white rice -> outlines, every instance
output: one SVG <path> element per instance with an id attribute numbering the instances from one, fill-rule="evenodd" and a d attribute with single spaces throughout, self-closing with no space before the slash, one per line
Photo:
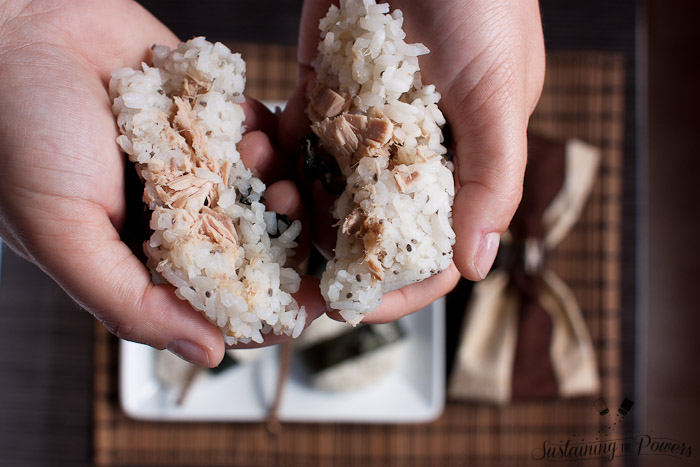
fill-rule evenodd
<path id="1" fill-rule="evenodd" d="M 332 209 L 333 216 L 343 224 L 355 212 L 379 226 L 379 237 L 369 251 L 365 238 L 358 234 L 338 232 L 334 259 L 329 262 L 321 282 L 322 293 L 330 307 L 337 309 L 348 322 L 355 324 L 380 304 L 384 293 L 424 279 L 447 268 L 451 262 L 455 235 L 452 229 L 451 207 L 454 195 L 452 164 L 443 157 L 446 153 L 440 128 L 446 122 L 437 105 L 440 95 L 433 85 L 424 85 L 421 80 L 418 56 L 430 52 L 423 44 L 407 44 L 402 28 L 403 16 L 400 10 L 389 11 L 389 5 L 371 0 L 341 0 L 340 7 L 331 6 L 326 16 L 320 22 L 321 38 L 314 66 L 317 74 L 316 96 L 326 87 L 349 96 L 346 114 L 388 117 L 393 125 L 392 137 L 385 147 L 388 155 L 343 157 L 336 148 L 323 145 L 336 159 L 347 181 L 346 187 Z M 316 127 L 333 121 L 336 117 L 324 118 L 311 103 L 308 109 L 314 131 L 321 136 Z M 410 180 L 409 186 L 401 186 L 398 178 Z"/>
<path id="2" fill-rule="evenodd" d="M 263 201 L 265 185 L 244 166 L 236 147 L 243 134 L 245 115 L 242 107 L 245 78 L 245 62 L 220 43 L 213 44 L 199 37 L 179 45 L 173 52 L 163 46 L 153 47 L 153 66 L 142 64 L 141 71 L 125 68 L 114 71 L 109 87 L 118 126 L 122 134 L 117 140 L 145 182 L 144 200 L 152 211 L 150 226 L 154 233 L 144 246 L 153 274 L 176 286 L 176 296 L 187 301 L 221 329 L 228 344 L 263 340 L 263 335 L 270 332 L 298 337 L 308 316 L 291 295 L 299 290 L 300 278 L 294 269 L 285 267 L 301 229 L 300 221 L 295 221 L 282 233 L 276 214 L 266 211 Z"/>

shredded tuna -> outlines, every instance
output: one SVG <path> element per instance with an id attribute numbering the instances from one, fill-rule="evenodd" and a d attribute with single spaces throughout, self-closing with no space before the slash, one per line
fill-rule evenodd
<path id="1" fill-rule="evenodd" d="M 382 281 L 384 278 L 384 270 L 381 264 L 376 255 L 371 255 L 366 258 L 369 267 L 370 273 L 375 280 Z"/>
<path id="2" fill-rule="evenodd" d="M 390 150 L 387 146 L 377 147 L 373 145 L 366 145 L 362 144 L 353 155 L 353 163 L 357 162 L 364 157 L 371 157 L 375 158 L 379 157 L 386 158 L 390 157 Z"/>
<path id="3" fill-rule="evenodd" d="M 349 97 L 346 93 L 338 92 L 326 87 L 312 100 L 311 104 L 316 112 L 323 118 L 331 118 L 340 114 L 346 107 Z"/>
<path id="4" fill-rule="evenodd" d="M 199 95 L 207 93 L 210 89 L 210 84 L 204 84 L 197 80 L 193 77 L 186 77 L 183 82 L 183 97 L 188 98 L 194 98 Z"/>
<path id="5" fill-rule="evenodd" d="M 364 138 L 367 143 L 379 146 L 383 146 L 388 144 L 393 134 L 393 124 L 388 118 L 384 117 L 379 118 L 373 117 L 368 120 L 367 128 L 364 132 Z"/>
<path id="6" fill-rule="evenodd" d="M 192 117 L 192 108 L 189 101 L 175 95 L 173 99 L 177 108 L 177 111 L 173 120 L 173 125 L 177 128 L 181 130 L 187 144 L 191 146 L 196 167 L 205 167 L 217 174 L 220 169 L 216 161 L 207 156 L 207 137 L 204 131 L 201 127 Z"/>
<path id="7" fill-rule="evenodd" d="M 211 182 L 207 182 L 201 187 L 191 187 L 181 191 L 174 192 L 170 194 L 166 193 L 166 197 L 161 198 L 164 202 L 166 204 L 179 209 L 186 209 L 192 211 L 197 212 L 204 206 L 212 186 Z"/>
<path id="8" fill-rule="evenodd" d="M 170 126 L 166 126 L 160 134 L 160 138 L 170 147 L 180 149 L 185 155 L 190 156 L 192 153 L 191 147 L 188 144 L 185 138 L 175 129 Z M 173 158 L 170 163 L 175 163 Z"/>
<path id="9" fill-rule="evenodd" d="M 374 217 L 367 217 L 364 221 L 359 231 L 355 236 L 362 239 L 365 253 L 366 256 L 377 253 L 381 250 L 381 243 L 384 231 L 383 220 L 380 220 Z"/>
<path id="10" fill-rule="evenodd" d="M 208 216 L 214 219 L 219 225 L 223 226 L 228 233 L 226 235 L 231 237 L 235 243 L 238 241 L 238 236 L 234 227 L 232 219 L 224 214 L 220 212 L 214 210 L 208 207 L 204 207 L 202 210 L 202 215 Z"/>
<path id="11" fill-rule="evenodd" d="M 208 181 L 191 174 L 187 174 L 178 177 L 172 180 L 167 184 L 168 188 L 169 188 L 175 191 L 180 191 L 193 186 L 200 187 Z"/>
<path id="12" fill-rule="evenodd" d="M 343 223 L 341 229 L 342 233 L 346 235 L 355 235 L 360 229 L 364 220 L 365 215 L 361 208 L 358 206 L 349 214 Z"/>
<path id="13" fill-rule="evenodd" d="M 367 128 L 368 122 L 368 117 L 364 115 L 360 114 L 353 114 L 347 113 L 343 115 L 350 125 L 358 132 L 363 132 Z"/>
<path id="14" fill-rule="evenodd" d="M 327 118 L 312 125 L 312 130 L 319 138 L 325 149 L 335 157 L 341 168 L 349 166 L 352 154 L 357 150 L 359 143 L 358 138 L 353 128 L 348 122 L 342 114 L 332 119 Z"/>
<path id="15" fill-rule="evenodd" d="M 399 165 L 394 168 L 393 173 L 393 177 L 396 183 L 398 189 L 401 193 L 405 192 L 413 185 L 418 181 L 420 177 L 420 173 L 416 170 L 411 170 L 405 165 Z"/>

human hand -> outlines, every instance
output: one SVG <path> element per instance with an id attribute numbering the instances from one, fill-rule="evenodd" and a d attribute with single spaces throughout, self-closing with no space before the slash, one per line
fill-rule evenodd
<path id="1" fill-rule="evenodd" d="M 455 153 L 455 183 L 457 189 L 453 207 L 453 225 L 457 238 L 454 248 L 454 264 L 443 272 L 424 281 L 384 295 L 383 304 L 362 322 L 377 322 L 393 320 L 419 309 L 449 291 L 455 284 L 460 274 L 471 280 L 484 279 L 497 254 L 500 236 L 506 229 L 520 201 L 526 160 L 526 130 L 529 117 L 540 95 L 544 76 L 544 51 L 538 4 L 535 0 L 440 0 L 429 2 L 394 0 L 390 2 L 392 9 L 399 8 L 403 11 L 407 42 L 422 42 L 432 51 L 419 59 L 424 82 L 434 84 L 443 97 L 439 105 L 451 127 Z M 299 85 L 281 120 L 280 140 L 283 150 L 298 152 L 300 139 L 309 132 L 309 123 L 303 112 L 306 105 L 306 93 L 313 87 L 314 73 L 310 63 L 315 58 L 319 36 L 318 23 L 330 6 L 331 0 L 308 0 L 304 3 L 299 39 Z M 317 217 L 314 241 L 329 252 L 336 236 L 329 231 L 330 217 L 324 223 L 319 214 L 328 209 L 330 202 L 319 186 L 315 186 L 312 199 L 316 202 Z"/>
<path id="2" fill-rule="evenodd" d="M 7 1 L 0 6 L 0 104 L 3 110 L 0 121 L 0 235 L 11 248 L 40 267 L 86 309 L 100 319 L 109 330 L 121 338 L 171 350 L 186 359 L 205 366 L 215 366 L 223 357 L 224 345 L 220 330 L 174 295 L 172 286 L 154 285 L 146 268 L 120 239 L 120 232 L 125 226 L 124 170 L 134 170 L 114 142 L 118 134 L 106 87 L 113 69 L 126 66 L 138 67 L 142 61 L 148 61 L 147 50 L 151 44 L 177 45 L 178 40 L 172 33 L 135 2 L 111 0 L 51 1 Z M 276 130 L 276 121 L 260 104 L 250 100 L 245 104 L 247 132 L 238 148 L 246 164 L 268 184 L 282 178 L 275 162 L 278 155 L 266 133 Z M 298 219 L 301 214 L 299 198 L 294 183 L 281 181 L 270 185 L 266 194 L 269 208 Z M 301 305 L 306 305 L 310 321 L 326 309 L 315 282 L 305 278 L 296 297 Z M 272 335 L 267 344 L 279 342 L 282 338 Z"/>

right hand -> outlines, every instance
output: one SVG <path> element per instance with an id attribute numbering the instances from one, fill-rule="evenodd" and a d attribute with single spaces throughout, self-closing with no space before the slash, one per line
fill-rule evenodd
<path id="1" fill-rule="evenodd" d="M 206 366 L 216 366 L 224 356 L 224 343 L 220 330 L 173 293 L 173 287 L 153 284 L 147 269 L 120 238 L 126 215 L 124 170 L 134 170 L 115 142 L 118 133 L 106 87 L 113 69 L 127 66 L 136 68 L 149 59 L 149 46 L 155 43 L 175 47 L 179 40 L 162 24 L 134 1 L 116 0 L 65 0 L 5 1 L 0 10 L 0 176 L 0 236 L 13 249 L 50 275 L 66 292 L 117 336 L 161 349 L 166 348 L 188 360 Z M 278 155 L 263 130 L 276 129 L 276 120 L 260 105 L 250 100 L 245 107 L 248 131 L 238 147 L 245 162 L 263 178 L 273 177 L 270 160 Z M 301 215 L 299 196 L 293 183 L 281 181 L 268 187 L 268 207 L 296 218 Z M 309 322 L 326 309 L 315 282 L 306 278 L 296 299 L 308 308 Z M 266 345 L 280 341 L 280 336 L 271 336 Z"/>

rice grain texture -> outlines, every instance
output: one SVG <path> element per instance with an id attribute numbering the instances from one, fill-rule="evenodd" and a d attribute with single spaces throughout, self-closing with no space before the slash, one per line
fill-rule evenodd
<path id="1" fill-rule="evenodd" d="M 316 86 L 310 94 L 307 112 L 312 122 L 312 129 L 323 148 L 335 158 L 346 181 L 346 187 L 334 205 L 332 213 L 339 225 L 334 258 L 328 264 L 321 282 L 321 291 L 329 306 L 339 311 L 346 321 L 355 324 L 381 304 L 382 294 L 422 280 L 447 268 L 451 262 L 455 236 L 452 226 L 451 208 L 454 196 L 453 166 L 445 157 L 441 127 L 446 122 L 437 105 L 440 95 L 433 85 L 422 84 L 418 57 L 429 52 L 423 44 L 406 44 L 401 10 L 390 11 L 389 5 L 371 0 L 341 0 L 340 7 L 332 6 L 320 23 L 321 37 L 314 65 L 317 76 Z"/>
<path id="2" fill-rule="evenodd" d="M 155 281 L 166 281 L 175 286 L 177 297 L 187 301 L 221 329 L 227 343 L 262 341 L 265 333 L 285 334 L 297 337 L 305 326 L 306 312 L 290 295 L 299 289 L 300 277 L 294 269 L 285 266 L 301 229 L 299 220 L 289 224 L 264 208 L 265 185 L 244 166 L 237 148 L 244 129 L 245 114 L 241 106 L 245 84 L 245 62 L 220 43 L 212 44 L 200 36 L 171 50 L 163 46 L 154 46 L 152 67 L 144 63 L 141 70 L 125 68 L 114 71 L 109 87 L 120 133 L 117 142 L 132 161 L 145 184 L 143 200 L 152 211 L 150 223 L 153 234 L 144 246 Z"/>

